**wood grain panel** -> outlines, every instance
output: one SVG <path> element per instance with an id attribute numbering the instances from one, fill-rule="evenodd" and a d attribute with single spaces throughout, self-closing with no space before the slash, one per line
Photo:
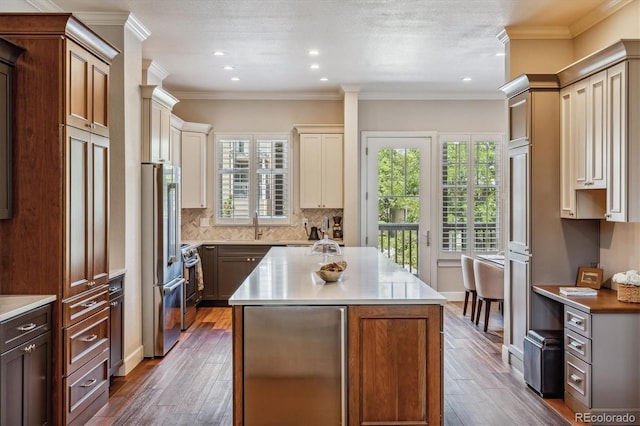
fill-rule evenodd
<path id="1" fill-rule="evenodd" d="M 108 136 L 109 117 L 109 67 L 95 59 L 92 68 L 92 84 L 91 99 L 92 117 L 93 131 L 103 135 Z"/>
<path id="2" fill-rule="evenodd" d="M 442 364 L 442 332 L 441 306 L 350 306 L 348 311 L 349 325 L 349 425 L 415 425 L 438 424 L 442 422 L 443 405 Z"/>
<path id="3" fill-rule="evenodd" d="M 91 278 L 94 282 L 96 286 L 107 284 L 109 280 L 109 265 L 108 260 L 109 238 L 109 141 L 106 137 L 92 135 L 91 156 L 91 184 L 92 239 L 92 267 Z"/>
<path id="4" fill-rule="evenodd" d="M 67 123 L 80 128 L 86 129 L 91 120 L 91 103 L 89 94 L 91 90 L 91 81 L 93 77 L 92 65 L 89 61 L 89 55 L 74 43 L 67 42 L 68 50 L 68 64 L 67 81 L 68 87 L 67 94 L 68 98 L 67 105 L 68 112 Z"/>

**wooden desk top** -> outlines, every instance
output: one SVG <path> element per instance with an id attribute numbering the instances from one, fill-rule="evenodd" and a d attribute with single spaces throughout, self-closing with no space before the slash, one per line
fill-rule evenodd
<path id="1" fill-rule="evenodd" d="M 617 300 L 617 292 L 607 288 L 598 289 L 598 296 L 567 296 L 559 294 L 560 285 L 534 285 L 532 290 L 536 293 L 579 310 L 593 314 L 608 313 L 640 313 L 640 303 L 635 303 L 621 302 Z"/>

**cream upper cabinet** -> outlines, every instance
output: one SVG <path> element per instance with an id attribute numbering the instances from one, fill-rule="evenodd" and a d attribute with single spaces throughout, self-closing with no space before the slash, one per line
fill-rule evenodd
<path id="1" fill-rule="evenodd" d="M 182 124 L 181 141 L 182 177 L 182 208 L 207 208 L 207 149 L 212 128 L 210 124 L 192 123 L 186 122 Z"/>
<path id="2" fill-rule="evenodd" d="M 560 172 L 561 194 L 561 217 L 575 219 L 601 219 L 605 212 L 606 165 L 605 112 L 606 108 L 604 88 L 606 72 L 598 74 L 596 78 L 584 80 L 562 89 L 560 93 L 560 144 L 561 168 Z"/>
<path id="3" fill-rule="evenodd" d="M 576 189 L 606 189 L 606 183 L 606 78 L 607 72 L 603 71 L 589 78 L 574 84 L 574 102 L 572 127 L 574 131 L 574 138 L 576 162 L 574 172 Z"/>
<path id="4" fill-rule="evenodd" d="M 640 167 L 634 167 L 640 160 L 640 120 L 634 119 L 640 115 L 640 63 L 636 52 L 640 49 L 640 40 L 622 40 L 560 71 L 558 76 L 563 88 L 560 101 L 561 113 L 561 216 L 567 218 L 605 218 L 610 221 L 629 222 L 640 222 Z M 572 174 L 574 178 L 572 189 L 568 177 Z M 570 159 L 570 152 L 574 152 L 574 159 Z"/>
<path id="5" fill-rule="evenodd" d="M 172 163 L 171 130 L 171 112 L 173 107 L 178 101 L 176 98 L 158 86 L 153 85 L 141 86 L 143 101 L 143 125 L 142 162 L 164 163 Z"/>
<path id="6" fill-rule="evenodd" d="M 640 121 L 638 117 L 640 113 L 640 59 L 624 61 L 612 67 L 607 70 L 607 119 L 609 126 L 607 130 L 607 142 L 609 150 L 608 172 L 607 209 L 606 217 L 608 221 L 631 222 L 640 222 L 640 155 Z"/>
<path id="7" fill-rule="evenodd" d="M 172 114 L 170 120 L 170 141 L 169 141 L 172 152 L 171 153 L 171 161 L 173 165 L 179 167 L 182 165 L 181 154 L 181 148 L 182 128 L 184 121 L 178 117 Z"/>
<path id="8" fill-rule="evenodd" d="M 300 208 L 343 208 L 343 133 L 300 133 Z"/>

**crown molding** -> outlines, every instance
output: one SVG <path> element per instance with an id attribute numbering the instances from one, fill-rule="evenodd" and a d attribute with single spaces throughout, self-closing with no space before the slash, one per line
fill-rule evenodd
<path id="1" fill-rule="evenodd" d="M 359 100 L 368 100 L 409 101 L 456 100 L 504 100 L 504 95 L 496 89 L 496 91 L 468 92 L 431 92 L 427 91 L 421 92 L 361 92 L 359 95 Z"/>
<path id="2" fill-rule="evenodd" d="M 556 74 L 521 74 L 505 84 L 500 89 L 508 98 L 512 97 L 527 90 L 560 90 L 560 83 Z"/>
<path id="3" fill-rule="evenodd" d="M 175 104 L 179 102 L 179 99 L 175 98 L 172 94 L 160 87 L 155 85 L 144 85 L 140 86 L 143 99 L 151 99 L 158 102 L 172 110 Z"/>
<path id="4" fill-rule="evenodd" d="M 327 101 L 332 100 L 343 100 L 343 95 L 333 92 L 270 92 L 264 91 L 228 92 L 201 92 L 179 91 L 172 92 L 182 100 L 323 100 Z"/>
<path id="5" fill-rule="evenodd" d="M 92 12 L 81 11 L 72 13 L 86 24 L 93 26 L 123 26 L 133 33 L 136 38 L 141 42 L 145 41 L 151 34 L 150 32 L 135 15 L 129 12 Z"/>
<path id="6" fill-rule="evenodd" d="M 179 117 L 172 113 L 170 117 L 170 126 L 182 130 L 182 126 L 184 125 L 185 121 Z"/>
<path id="7" fill-rule="evenodd" d="M 540 40 L 563 39 L 572 39 L 573 37 L 569 28 L 565 26 L 508 26 L 502 31 L 506 32 L 506 36 L 510 40 Z M 502 32 L 498 35 L 504 39 L 505 35 Z"/>
<path id="8" fill-rule="evenodd" d="M 151 59 L 143 58 L 142 63 L 143 73 L 147 73 L 148 75 L 156 78 L 162 81 L 168 77 L 170 73 L 158 63 Z M 147 76 L 147 82 L 149 79 Z"/>
<path id="9" fill-rule="evenodd" d="M 213 128 L 212 124 L 203 123 L 187 122 L 183 122 L 183 124 L 181 129 L 184 133 L 184 131 L 201 133 L 208 134 Z"/>
<path id="10" fill-rule="evenodd" d="M 571 34 L 575 37 L 586 31 L 597 24 L 633 2 L 635 0 L 612 0 L 604 4 L 601 4 L 577 21 L 570 25 Z"/>
<path id="11" fill-rule="evenodd" d="M 359 93 L 361 89 L 360 85 L 341 85 L 340 88 L 342 93 Z"/>
<path id="12" fill-rule="evenodd" d="M 33 7 L 37 10 L 43 12 L 62 12 L 65 10 L 56 5 L 52 0 L 25 0 L 25 2 Z"/>
<path id="13" fill-rule="evenodd" d="M 294 127 L 299 134 L 319 133 L 326 134 L 339 134 L 344 133 L 344 124 L 294 124 L 293 128 Z"/>

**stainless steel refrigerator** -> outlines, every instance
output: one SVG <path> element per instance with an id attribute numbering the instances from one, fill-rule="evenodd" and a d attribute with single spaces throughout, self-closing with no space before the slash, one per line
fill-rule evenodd
<path id="1" fill-rule="evenodd" d="M 181 327 L 183 289 L 184 283 L 180 243 L 180 169 L 170 165 L 150 163 L 142 163 L 142 244 L 142 334 L 145 357 L 164 356 L 179 339 Z"/>

